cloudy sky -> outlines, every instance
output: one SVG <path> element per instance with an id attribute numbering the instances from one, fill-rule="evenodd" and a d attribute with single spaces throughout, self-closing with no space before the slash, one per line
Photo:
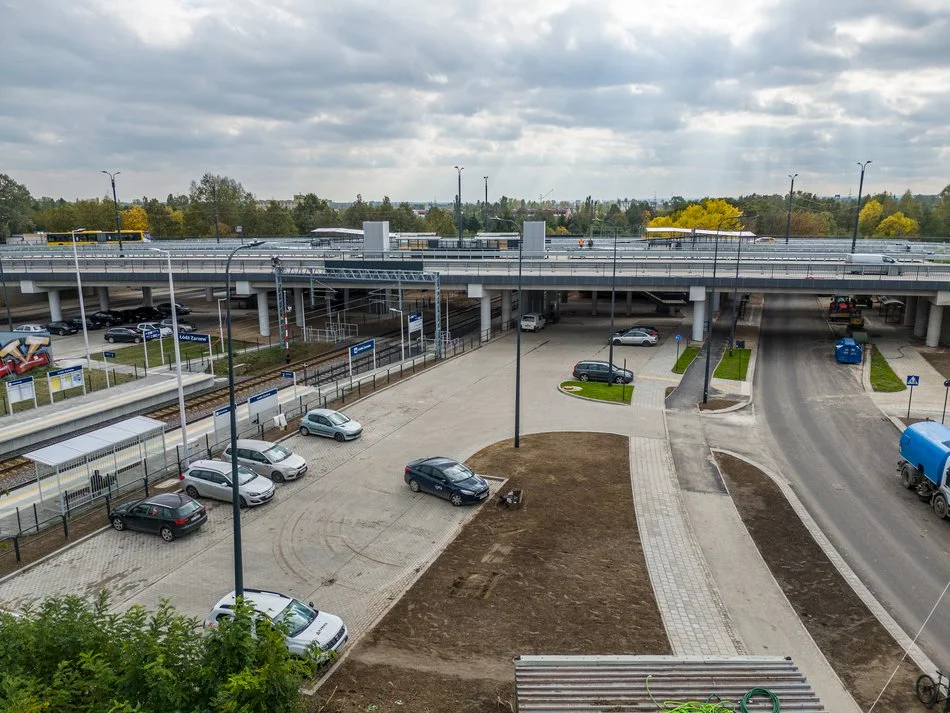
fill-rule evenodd
<path id="1" fill-rule="evenodd" d="M 488 176 L 489 195 L 555 199 L 726 195 L 787 192 L 790 173 L 797 173 L 796 188 L 826 195 L 857 193 L 860 161 L 869 160 L 864 191 L 937 193 L 950 181 L 950 0 L 393 0 L 0 0 L 0 170 L 27 186 L 35 196 L 92 197 L 111 190 L 102 169 L 119 170 L 119 199 L 187 192 L 189 183 L 208 171 L 234 177 L 260 198 L 284 198 L 304 191 L 335 199 L 452 200 L 456 191 L 456 165 L 463 166 L 462 193 L 465 202 L 484 196 L 484 176 Z"/>

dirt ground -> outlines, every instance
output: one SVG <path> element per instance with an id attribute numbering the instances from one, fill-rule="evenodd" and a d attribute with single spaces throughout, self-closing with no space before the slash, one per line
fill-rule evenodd
<path id="1" fill-rule="evenodd" d="M 943 348 L 937 348 L 917 347 L 920 353 L 945 379 L 950 378 L 950 350 Z"/>
<path id="2" fill-rule="evenodd" d="M 671 651 L 655 600 L 640 543 L 632 498 L 627 438 L 608 434 L 555 433 L 524 436 L 517 451 L 508 440 L 486 448 L 467 462 L 479 472 L 510 478 L 504 490 L 523 489 L 525 498 L 520 509 L 508 509 L 490 500 L 380 623 L 359 643 L 309 703 L 311 712 L 340 713 L 453 711 L 459 713 L 514 710 L 513 658 L 521 654 L 667 654 Z"/>
<path id="3" fill-rule="evenodd" d="M 740 460 L 724 454 L 717 454 L 717 460 L 730 493 L 742 519 L 771 571 L 808 631 L 862 709 L 868 710 L 900 660 L 903 651 L 849 586 L 824 554 L 773 481 L 758 469 Z M 920 672 L 911 662 L 905 660 L 875 708 L 893 713 L 925 710 L 914 695 L 915 681 Z"/>

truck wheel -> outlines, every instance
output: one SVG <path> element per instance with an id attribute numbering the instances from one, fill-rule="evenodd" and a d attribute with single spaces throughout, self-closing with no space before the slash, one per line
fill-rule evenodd
<path id="1" fill-rule="evenodd" d="M 903 486 L 907 489 L 913 489 L 916 484 L 916 477 L 915 469 L 905 462 L 901 469 L 901 478 Z"/>
<path id="2" fill-rule="evenodd" d="M 933 509 L 938 518 L 943 519 L 947 518 L 948 514 L 948 504 L 944 495 L 938 494 L 933 501 Z"/>

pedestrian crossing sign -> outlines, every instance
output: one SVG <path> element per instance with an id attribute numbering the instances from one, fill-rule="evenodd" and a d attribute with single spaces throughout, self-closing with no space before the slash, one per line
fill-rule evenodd
<path id="1" fill-rule="evenodd" d="M 919 386 L 920 380 L 919 375 L 907 375 L 906 380 L 906 385 L 909 387 L 914 387 Z"/>

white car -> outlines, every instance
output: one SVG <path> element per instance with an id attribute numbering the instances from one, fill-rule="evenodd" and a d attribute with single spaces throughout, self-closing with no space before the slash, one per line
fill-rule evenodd
<path id="1" fill-rule="evenodd" d="M 163 326 L 162 324 L 154 322 L 143 322 L 136 325 L 136 328 L 144 334 L 148 330 L 159 330 L 161 337 L 171 337 L 173 333 L 172 327 Z"/>
<path id="2" fill-rule="evenodd" d="M 236 443 L 237 449 L 237 459 L 240 465 L 244 466 L 279 483 L 288 480 L 294 480 L 302 476 L 307 472 L 308 466 L 306 460 L 299 455 L 293 453 L 282 445 L 266 441 L 250 439 L 238 439 Z M 231 449 L 230 444 L 224 451 L 223 457 L 229 461 L 231 457 Z"/>
<path id="3" fill-rule="evenodd" d="M 244 588 L 244 599 L 258 612 L 276 623 L 288 625 L 287 648 L 294 655 L 303 655 L 313 644 L 323 652 L 335 652 L 344 646 L 348 639 L 347 629 L 341 618 L 335 615 L 315 609 L 312 603 L 308 605 L 298 600 L 279 593 L 260 589 Z M 209 629 L 216 627 L 221 620 L 231 616 L 235 603 L 235 593 L 232 591 L 217 603 L 204 622 L 204 628 Z"/>
<path id="4" fill-rule="evenodd" d="M 520 327 L 521 331 L 539 331 L 544 328 L 546 323 L 544 318 L 542 315 L 535 313 L 528 313 L 521 316 Z"/>
<path id="5" fill-rule="evenodd" d="M 612 337 L 612 342 L 614 346 L 623 345 L 654 346 L 658 341 L 658 336 L 654 333 L 647 330 L 635 328 L 630 329 L 616 334 Z"/>
<path id="6" fill-rule="evenodd" d="M 186 493 L 193 498 L 204 496 L 228 502 L 232 502 L 232 464 L 228 462 L 209 460 L 199 460 L 192 463 L 184 473 L 180 475 L 181 484 Z M 238 489 L 240 506 L 244 507 L 260 505 L 271 500 L 276 492 L 276 486 L 271 480 L 254 472 L 245 466 L 239 465 L 238 470 L 239 485 Z"/>
<path id="7" fill-rule="evenodd" d="M 23 333 L 46 333 L 48 330 L 44 327 L 40 325 L 30 324 L 26 324 L 24 325 L 20 325 L 13 329 L 14 332 Z"/>

